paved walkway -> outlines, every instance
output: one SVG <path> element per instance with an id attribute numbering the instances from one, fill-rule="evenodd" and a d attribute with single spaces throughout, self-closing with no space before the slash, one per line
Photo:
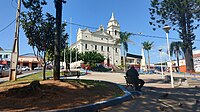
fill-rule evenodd
<path id="1" fill-rule="evenodd" d="M 200 101 L 200 88 L 184 88 L 186 87 L 178 88 L 171 88 L 171 84 L 169 83 L 164 83 L 162 78 L 160 74 L 152 74 L 150 75 L 140 75 L 141 80 L 142 79 L 146 81 L 145 86 L 142 90 L 143 90 L 143 95 L 139 96 L 132 96 L 135 98 L 131 101 L 125 102 L 116 106 L 110 107 L 101 110 L 99 111 L 106 112 L 134 112 L 132 111 L 139 112 L 158 112 L 162 111 L 169 112 L 200 112 L 200 103 L 197 102 Z M 93 73 L 83 76 L 79 77 L 82 79 L 103 80 L 112 82 L 117 83 L 123 85 L 125 85 L 125 81 L 124 76 L 126 74 L 120 73 L 105 73 L 91 72 Z M 184 77 L 184 75 L 182 74 L 174 74 L 175 77 Z M 130 88 L 128 88 L 129 91 L 134 91 Z M 193 76 L 187 76 L 190 77 L 195 77 Z"/>
<path id="2" fill-rule="evenodd" d="M 17 74 L 17 78 L 23 77 L 26 76 L 40 72 L 41 71 L 32 71 L 30 72 L 25 73 L 18 75 Z M 4 78 L 0 78 L 0 83 L 3 82 L 10 80 L 9 79 L 9 77 L 2 77 Z"/>

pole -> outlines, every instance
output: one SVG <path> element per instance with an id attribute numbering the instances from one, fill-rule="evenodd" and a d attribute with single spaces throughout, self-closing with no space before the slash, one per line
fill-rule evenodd
<path id="1" fill-rule="evenodd" d="M 65 44 L 64 51 L 64 70 L 66 70 L 66 63 L 65 56 L 66 58 L 65 54 L 66 50 L 65 52 L 66 46 Z"/>
<path id="2" fill-rule="evenodd" d="M 164 78 L 163 70 L 162 63 L 162 49 L 159 49 L 160 53 L 160 57 L 161 69 L 162 78 Z"/>
<path id="3" fill-rule="evenodd" d="M 77 68 L 77 57 L 78 49 L 76 45 L 76 51 L 75 49 L 76 53 L 76 70 Z"/>
<path id="4" fill-rule="evenodd" d="M 174 84 L 172 70 L 172 64 L 170 54 L 170 50 L 169 45 L 168 36 L 169 32 L 166 32 L 167 44 L 168 50 L 168 54 L 170 65 L 170 70 L 171 80 L 171 84 L 172 88 L 174 88 Z"/>
<path id="5" fill-rule="evenodd" d="M 11 61 L 11 65 L 9 75 L 9 80 L 16 80 L 17 68 L 18 59 L 19 51 L 19 26 L 20 14 L 21 4 L 21 0 L 18 0 L 18 6 L 16 14 L 16 24 L 15 35 L 13 48 L 12 52 Z"/>
<path id="6" fill-rule="evenodd" d="M 66 53 L 65 55 L 66 51 L 66 41 L 65 39 L 64 48 L 64 70 L 66 70 Z M 66 24 L 66 19 L 65 22 Z"/>
<path id="7" fill-rule="evenodd" d="M 71 38 L 72 34 L 71 36 L 72 30 L 71 28 L 72 18 L 70 18 L 70 47 L 69 46 L 70 54 L 70 70 L 71 68 L 72 56 L 71 47 L 70 49 L 71 45 L 72 45 L 71 42 Z M 71 73 L 71 72 L 70 71 L 70 73 Z"/>

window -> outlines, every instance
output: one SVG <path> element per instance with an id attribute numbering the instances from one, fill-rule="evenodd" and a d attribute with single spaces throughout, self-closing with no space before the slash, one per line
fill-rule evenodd
<path id="1" fill-rule="evenodd" d="M 130 59 L 130 63 L 134 63 L 134 59 Z"/>
<path id="2" fill-rule="evenodd" d="M 117 31 L 115 29 L 115 35 L 117 35 Z"/>
<path id="3" fill-rule="evenodd" d="M 95 45 L 95 50 L 97 50 L 97 45 Z"/>
<path id="4" fill-rule="evenodd" d="M 103 51 L 103 46 L 101 46 L 101 51 Z"/>
<path id="5" fill-rule="evenodd" d="M 107 47 L 107 51 L 109 52 L 109 47 Z"/>
<path id="6" fill-rule="evenodd" d="M 87 44 L 85 44 L 85 49 L 88 49 Z"/>
<path id="7" fill-rule="evenodd" d="M 0 55 L 0 58 L 2 58 L 2 55 Z"/>
<path id="8" fill-rule="evenodd" d="M 103 38 L 100 39 L 103 40 Z"/>
<path id="9" fill-rule="evenodd" d="M 115 52 L 118 53 L 118 49 L 116 48 L 115 47 Z"/>
<path id="10" fill-rule="evenodd" d="M 7 53 L 5 56 L 4 54 L 4 58 L 8 58 L 8 57 Z"/>
<path id="11" fill-rule="evenodd" d="M 109 33 L 110 35 L 110 30 Z"/>

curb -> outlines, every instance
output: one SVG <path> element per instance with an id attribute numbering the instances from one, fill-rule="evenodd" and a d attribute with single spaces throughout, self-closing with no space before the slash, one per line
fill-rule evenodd
<path id="1" fill-rule="evenodd" d="M 132 94 L 128 91 L 122 86 L 118 84 L 106 81 L 102 81 L 100 82 L 105 82 L 114 84 L 118 86 L 125 94 L 122 96 L 111 99 L 104 101 L 99 102 L 92 104 L 91 104 L 80 106 L 73 108 L 58 110 L 49 110 L 52 112 L 93 112 L 103 108 L 116 105 L 122 103 L 126 101 L 132 100 L 133 98 L 132 99 Z M 95 80 L 93 81 L 97 81 L 99 80 Z"/>

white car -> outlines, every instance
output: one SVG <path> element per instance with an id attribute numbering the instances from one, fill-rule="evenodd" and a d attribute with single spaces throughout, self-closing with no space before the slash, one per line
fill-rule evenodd
<path id="1" fill-rule="evenodd" d="M 42 70 L 44 68 L 39 66 L 37 67 L 35 67 L 34 70 Z"/>
<path id="2" fill-rule="evenodd" d="M 27 66 L 22 66 L 21 70 L 22 68 L 22 71 L 29 71 L 31 69 Z"/>

